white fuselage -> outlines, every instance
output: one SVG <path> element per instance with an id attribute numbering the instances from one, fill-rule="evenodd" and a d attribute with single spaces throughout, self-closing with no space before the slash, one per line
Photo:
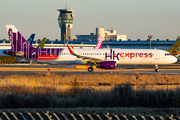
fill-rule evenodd
<path id="1" fill-rule="evenodd" d="M 174 56 L 170 55 L 169 52 L 163 50 L 153 49 L 119 49 L 112 48 L 108 49 L 72 49 L 74 53 L 78 55 L 83 56 L 89 57 L 95 59 L 99 59 L 107 61 L 116 61 L 116 64 L 131 64 L 135 65 L 142 64 L 140 65 L 147 64 L 155 64 L 153 65 L 159 64 L 157 65 L 166 64 L 171 64 L 176 62 L 177 60 Z M 53 60 L 38 60 L 38 62 L 44 62 L 54 64 L 83 64 L 85 63 L 81 62 L 81 59 L 79 59 L 75 56 L 71 55 L 68 49 L 65 48 L 59 55 L 57 59 Z"/>

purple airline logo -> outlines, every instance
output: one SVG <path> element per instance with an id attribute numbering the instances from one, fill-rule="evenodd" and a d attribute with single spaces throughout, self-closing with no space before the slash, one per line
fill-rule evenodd
<path id="1" fill-rule="evenodd" d="M 141 53 L 137 52 L 131 52 L 129 53 L 125 52 L 121 52 L 115 53 L 115 50 L 114 52 L 111 48 L 110 50 L 110 54 L 109 55 L 106 51 L 105 55 L 105 59 L 111 58 L 109 59 L 114 60 L 116 59 L 119 60 L 119 57 L 129 57 L 131 59 L 135 57 L 146 58 L 152 58 L 153 56 L 153 54 L 151 53 L 145 53 L 139 52 Z"/>

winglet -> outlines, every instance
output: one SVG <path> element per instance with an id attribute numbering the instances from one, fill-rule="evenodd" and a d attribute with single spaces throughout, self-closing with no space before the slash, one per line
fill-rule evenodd
<path id="1" fill-rule="evenodd" d="M 67 44 L 68 49 L 71 54 L 74 54 L 74 52 L 72 51 L 68 45 Z"/>

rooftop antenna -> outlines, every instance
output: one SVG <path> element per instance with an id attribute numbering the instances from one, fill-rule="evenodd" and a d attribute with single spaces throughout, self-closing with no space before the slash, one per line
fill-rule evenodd
<path id="1" fill-rule="evenodd" d="M 65 3 L 65 10 L 67 8 Z"/>

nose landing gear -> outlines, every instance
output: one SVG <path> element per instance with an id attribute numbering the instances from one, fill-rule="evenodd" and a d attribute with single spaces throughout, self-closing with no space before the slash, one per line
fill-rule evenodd
<path id="1" fill-rule="evenodd" d="M 158 65 L 155 65 L 155 72 L 159 72 Z"/>

